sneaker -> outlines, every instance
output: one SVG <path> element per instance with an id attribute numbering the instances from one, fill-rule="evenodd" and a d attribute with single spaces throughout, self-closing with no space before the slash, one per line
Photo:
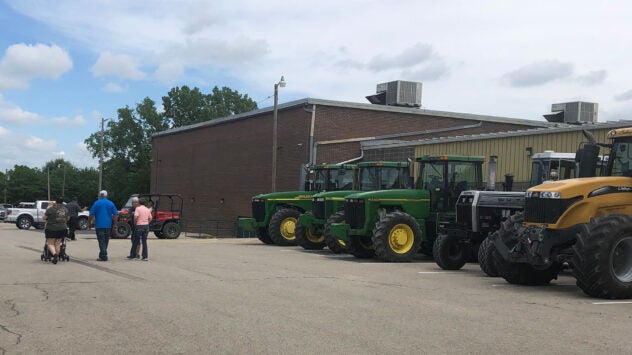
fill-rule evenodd
<path id="1" fill-rule="evenodd" d="M 144 261 L 148 261 L 150 259 L 146 258 L 143 258 L 140 260 Z"/>
<path id="2" fill-rule="evenodd" d="M 134 256 L 127 256 L 126 258 L 129 260 L 135 260 L 138 258 Z"/>
<path id="3" fill-rule="evenodd" d="M 58 255 L 56 254 L 54 255 L 53 255 L 52 259 L 52 263 L 55 264 L 57 264 L 58 260 Z"/>

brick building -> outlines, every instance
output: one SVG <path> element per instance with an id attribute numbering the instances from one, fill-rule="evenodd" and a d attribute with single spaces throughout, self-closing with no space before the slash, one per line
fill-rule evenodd
<path id="1" fill-rule="evenodd" d="M 273 124 L 273 108 L 265 108 L 259 110 L 165 131 L 153 136 L 152 147 L 151 191 L 155 193 L 178 193 L 183 196 L 185 229 L 191 231 L 203 228 L 205 232 L 220 235 L 233 235 L 237 216 L 250 216 L 250 200 L 253 195 L 271 191 Z M 556 124 L 538 121 L 410 108 L 333 101 L 307 98 L 279 105 L 278 110 L 276 182 L 277 191 L 298 189 L 303 164 L 311 163 L 336 163 L 346 161 L 360 161 L 363 157 L 362 143 L 373 141 L 403 141 L 510 131 L 553 126 Z M 399 160 L 415 156 L 414 145 L 392 150 L 386 159 Z"/>

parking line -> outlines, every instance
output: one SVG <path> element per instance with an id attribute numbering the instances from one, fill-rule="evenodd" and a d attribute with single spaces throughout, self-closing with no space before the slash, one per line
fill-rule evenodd
<path id="1" fill-rule="evenodd" d="M 420 274 L 446 274 L 455 273 L 457 272 L 447 271 L 421 271 L 417 273 Z"/>
<path id="2" fill-rule="evenodd" d="M 607 301 L 603 302 L 594 302 L 591 304 L 596 305 L 602 305 L 619 304 L 632 304 L 632 301 Z"/>

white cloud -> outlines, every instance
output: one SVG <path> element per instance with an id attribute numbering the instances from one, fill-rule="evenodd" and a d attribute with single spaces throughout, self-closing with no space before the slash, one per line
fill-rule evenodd
<path id="1" fill-rule="evenodd" d="M 124 88 L 119 85 L 115 83 L 109 82 L 111 83 L 107 83 L 104 88 L 104 91 L 112 93 L 121 93 L 125 91 Z"/>
<path id="2" fill-rule="evenodd" d="M 11 102 L 5 101 L 1 94 L 0 97 L 0 122 L 12 124 L 25 125 L 35 125 L 39 124 L 44 120 L 41 116 L 35 113 L 29 112 L 24 110 L 18 106 Z"/>
<path id="3" fill-rule="evenodd" d="M 147 76 L 139 68 L 138 60 L 130 55 L 120 54 L 113 54 L 108 51 L 101 53 L 101 54 L 92 68 L 93 75 L 96 77 L 105 76 L 113 76 L 121 79 L 136 80 L 142 80 Z"/>
<path id="4" fill-rule="evenodd" d="M 507 73 L 503 75 L 504 82 L 510 86 L 519 87 L 537 86 L 546 84 L 551 82 L 569 77 L 573 74 L 573 64 L 560 62 L 556 60 L 548 60 L 530 64 L 513 71 Z"/>
<path id="5" fill-rule="evenodd" d="M 64 116 L 51 118 L 51 122 L 55 124 L 56 125 L 64 127 L 76 127 L 85 125 L 86 121 L 83 116 L 79 115 L 78 115 L 73 118 L 69 118 Z"/>
<path id="6" fill-rule="evenodd" d="M 577 80 L 580 85 L 587 86 L 591 86 L 601 84 L 604 82 L 607 77 L 607 70 L 598 70 L 596 71 L 592 71 L 586 74 L 578 76 Z"/>
<path id="7" fill-rule="evenodd" d="M 620 94 L 615 96 L 615 100 L 620 101 L 625 101 L 632 100 L 632 89 L 630 89 Z"/>
<path id="8" fill-rule="evenodd" d="M 34 79 L 38 78 L 51 79 L 57 79 L 73 67 L 73 63 L 68 53 L 57 45 L 48 46 L 43 44 L 30 45 L 24 44 L 16 44 L 8 47 L 3 58 L 0 61 L 0 89 L 4 90 L 19 89 L 25 89 L 29 87 L 29 82 Z"/>
<path id="9" fill-rule="evenodd" d="M 410 47 L 405 49 L 398 54 L 392 55 L 388 55 L 380 54 L 372 58 L 369 64 L 369 68 L 374 71 L 381 71 L 396 68 L 407 68 L 431 60 L 434 55 L 434 51 L 431 45 L 423 43 L 418 43 Z"/>
<path id="10" fill-rule="evenodd" d="M 183 65 L 179 63 L 169 62 L 160 64 L 152 76 L 158 81 L 170 84 L 175 81 L 180 77 L 181 77 L 184 71 Z"/>

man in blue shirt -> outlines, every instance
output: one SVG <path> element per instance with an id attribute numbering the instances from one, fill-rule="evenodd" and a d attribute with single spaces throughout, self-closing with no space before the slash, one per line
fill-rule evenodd
<path id="1" fill-rule="evenodd" d="M 116 227 L 118 216 L 118 211 L 113 202 L 107 199 L 107 190 L 103 190 L 99 192 L 99 199 L 95 201 L 90 209 L 90 221 L 89 225 L 91 225 L 92 220 L 96 220 L 95 225 L 96 234 L 100 249 L 98 261 L 108 261 L 107 249 L 109 242 L 110 234 L 113 227 Z"/>

